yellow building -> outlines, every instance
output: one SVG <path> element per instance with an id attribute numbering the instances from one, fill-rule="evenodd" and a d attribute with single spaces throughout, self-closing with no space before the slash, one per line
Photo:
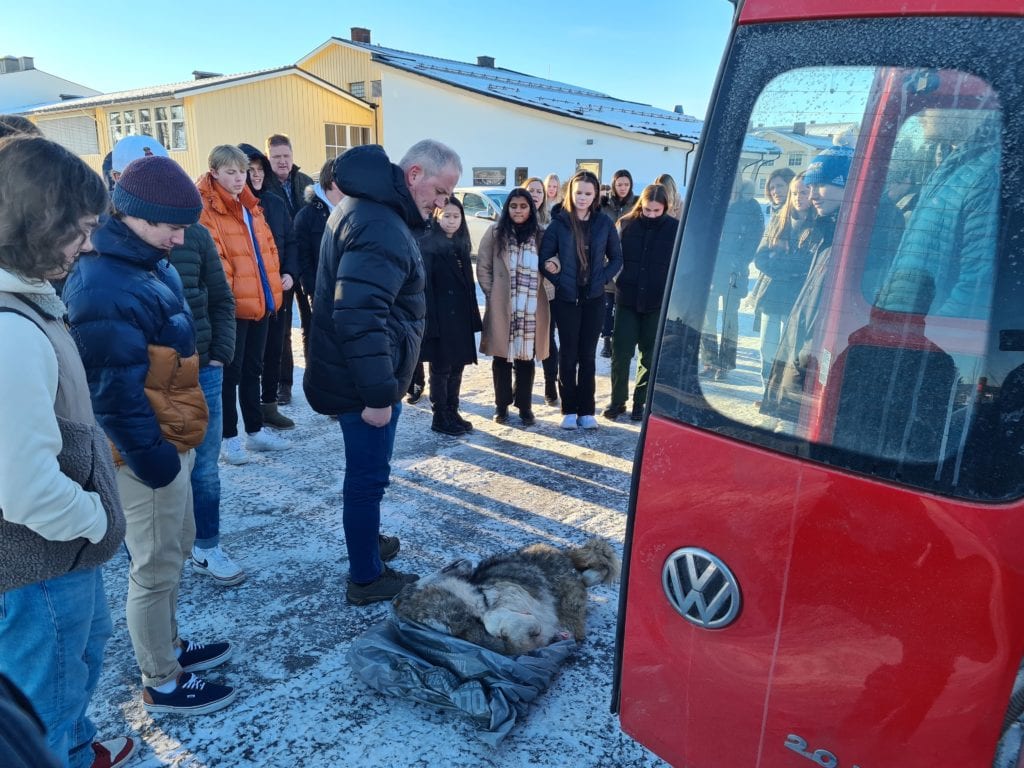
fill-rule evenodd
<path id="1" fill-rule="evenodd" d="M 315 179 L 323 162 L 353 146 L 377 142 L 375 106 L 296 66 L 225 76 L 196 72 L 194 81 L 98 95 L 34 108 L 23 113 L 39 126 L 44 135 L 73 150 L 99 172 L 104 157 L 118 139 L 125 135 L 144 134 L 155 136 L 192 177 L 197 177 L 207 170 L 207 154 L 216 145 L 246 142 L 263 149 L 266 136 L 282 132 L 291 138 L 296 163 Z"/>

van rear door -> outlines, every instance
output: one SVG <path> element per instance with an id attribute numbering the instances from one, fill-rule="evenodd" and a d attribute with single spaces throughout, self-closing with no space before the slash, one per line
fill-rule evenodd
<path id="1" fill-rule="evenodd" d="M 618 639 L 615 698 L 623 729 L 673 765 L 712 768 L 760 766 L 989 766 L 1017 732 L 1005 722 L 1024 650 L 1024 143 L 1021 7 L 999 2 L 947 16 L 884 17 L 892 2 L 865 2 L 874 18 L 840 18 L 853 3 L 748 1 L 732 38 L 691 183 L 674 274 L 666 296 L 652 396 L 634 474 Z M 816 249 L 786 312 L 764 312 L 757 268 L 721 280 L 745 181 L 760 198 L 775 167 L 804 173 L 818 154 L 849 152 L 828 246 Z M 738 323 L 734 361 L 723 357 L 731 309 Z M 780 324 L 776 350 L 763 329 L 773 318 Z"/>

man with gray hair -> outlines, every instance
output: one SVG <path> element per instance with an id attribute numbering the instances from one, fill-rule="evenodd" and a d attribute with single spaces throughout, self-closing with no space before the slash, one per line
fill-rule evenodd
<path id="1" fill-rule="evenodd" d="M 313 305 L 309 355 L 303 385 L 309 403 L 317 412 L 338 416 L 345 445 L 345 473 L 343 487 L 343 522 L 349 560 L 348 603 L 360 605 L 392 599 L 406 584 L 418 580 L 416 575 L 398 572 L 383 564 L 399 553 L 398 537 L 380 535 L 380 504 L 390 477 L 390 463 L 401 406 L 419 356 L 425 318 L 424 271 L 416 236 L 436 207 L 443 207 L 462 173 L 461 160 L 452 149 L 432 139 L 416 143 L 396 166 L 378 145 L 366 145 L 351 149 L 338 158 L 334 166 L 335 181 L 346 196 L 330 214 L 321 247 Z"/>

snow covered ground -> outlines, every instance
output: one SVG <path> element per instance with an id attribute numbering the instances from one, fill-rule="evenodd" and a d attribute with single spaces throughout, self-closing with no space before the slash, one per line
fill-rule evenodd
<path id="1" fill-rule="evenodd" d="M 282 410 L 297 422 L 288 452 L 255 455 L 247 466 L 223 466 L 222 545 L 248 571 L 246 582 L 224 589 L 185 567 L 179 601 L 181 635 L 199 641 L 228 639 L 237 645 L 233 659 L 208 677 L 240 687 L 238 700 L 222 712 L 191 718 L 148 714 L 142 709 L 140 683 L 124 621 L 127 557 L 119 553 L 106 568 L 106 580 L 115 626 L 92 710 L 101 738 L 130 733 L 144 741 L 136 768 L 200 766 L 333 768 L 337 766 L 496 766 L 649 767 L 665 765 L 621 732 L 609 709 L 618 587 L 592 589 L 587 639 L 526 716 L 496 749 L 485 745 L 471 724 L 460 716 L 378 693 L 357 680 L 345 662 L 351 640 L 387 615 L 387 605 L 353 608 L 343 600 L 348 561 L 344 550 L 340 497 L 344 466 L 340 427 L 307 407 L 297 380 L 293 404 Z M 426 575 L 460 556 L 476 558 L 536 541 L 578 543 L 595 534 L 608 538 L 621 553 L 632 461 L 640 426 L 624 416 L 593 431 L 559 429 L 559 409 L 544 406 L 540 365 L 534 391 L 536 426 L 523 429 L 513 409 L 508 425 L 495 425 L 489 357 L 465 372 L 462 411 L 477 427 L 470 436 L 454 438 L 431 432 L 429 400 L 404 407 L 398 431 L 391 484 L 383 504 L 383 531 L 401 536 L 402 551 L 394 566 Z M 608 361 L 598 357 L 598 415 L 609 399 Z"/>

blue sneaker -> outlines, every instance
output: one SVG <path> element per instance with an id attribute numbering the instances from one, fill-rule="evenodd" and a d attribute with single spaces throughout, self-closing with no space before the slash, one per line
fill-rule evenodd
<path id="1" fill-rule="evenodd" d="M 208 644 L 197 643 L 181 639 L 182 654 L 177 658 L 184 672 L 193 672 L 211 669 L 227 661 L 231 655 L 231 647 L 229 642 L 219 642 Z"/>
<path id="2" fill-rule="evenodd" d="M 234 688 L 209 682 L 192 673 L 183 672 L 178 676 L 175 689 L 168 693 L 162 693 L 153 688 L 143 687 L 143 702 L 145 710 L 152 713 L 189 714 L 206 714 L 222 709 L 234 700 L 237 692 Z"/>

